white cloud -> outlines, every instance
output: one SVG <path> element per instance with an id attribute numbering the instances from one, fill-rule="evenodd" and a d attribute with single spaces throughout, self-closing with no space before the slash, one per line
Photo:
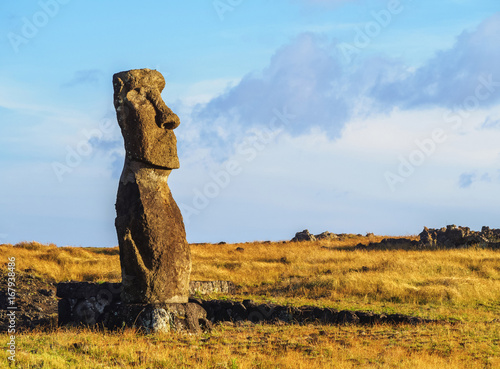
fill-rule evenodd
<path id="1" fill-rule="evenodd" d="M 288 107 L 297 117 L 288 128 L 292 134 L 304 134 L 314 127 L 319 127 L 331 137 L 337 137 L 346 123 L 360 116 L 368 116 L 384 111 L 389 112 L 395 108 L 413 110 L 432 106 L 459 110 L 456 106 L 470 110 L 471 103 L 478 103 L 473 109 L 497 104 L 500 96 L 500 70 L 496 62 L 500 57 L 492 46 L 500 34 L 498 14 L 485 20 L 475 31 L 465 32 L 457 38 L 456 44 L 451 48 L 437 53 L 435 57 L 419 68 L 415 68 L 385 57 L 371 57 L 352 65 L 345 65 L 337 54 L 330 41 L 313 34 L 302 34 L 290 43 L 276 51 L 267 68 L 258 73 L 249 73 L 236 85 L 195 110 L 193 121 L 204 137 L 221 145 L 234 140 L 249 127 L 266 125 L 273 110 Z M 480 84 L 480 98 L 470 101 L 477 95 Z M 225 139 L 216 132 L 224 132 Z"/>
<path id="2" fill-rule="evenodd" d="M 174 171 L 169 181 L 177 203 L 192 206 L 196 190 L 204 192 L 207 184 L 218 182 L 213 178 L 233 159 L 239 164 L 242 173 L 230 176 L 228 185 L 219 185 L 218 194 L 209 198 L 208 204 L 187 223 L 189 241 L 237 241 L 264 238 L 291 238 L 296 231 L 309 227 L 314 233 L 326 230 L 336 232 L 417 233 L 423 225 L 440 226 L 450 223 L 459 223 L 475 227 L 482 225 L 500 226 L 494 223 L 499 206 L 500 132 L 495 122 L 499 120 L 497 96 L 470 112 L 457 129 L 444 118 L 445 113 L 460 114 L 453 104 L 464 102 L 474 89 L 478 74 L 490 72 L 498 79 L 497 51 L 491 48 L 498 35 L 498 17 L 487 20 L 474 32 L 463 33 L 453 48 L 443 51 L 422 67 L 414 68 L 384 57 L 372 58 L 351 66 L 342 65 L 330 41 L 311 34 L 304 34 L 278 50 L 265 69 L 238 79 L 206 80 L 190 86 L 168 84 L 166 94 L 172 108 L 181 116 L 182 124 L 177 131 L 182 170 Z M 67 146 L 73 147 L 86 139 L 80 134 L 82 128 L 93 129 L 100 123 L 90 114 L 53 107 L 35 93 L 26 96 L 20 87 L 0 89 L 0 104 L 16 113 L 15 119 L 10 121 L 8 141 L 25 145 L 32 154 L 48 152 L 48 156 L 27 166 L 9 167 L 4 172 L 9 180 L 0 184 L 3 193 L 17 193 L 2 203 L 7 214 L 17 214 L 12 219 L 26 219 L 24 224 L 9 223 L 9 234 L 21 234 L 24 227 L 34 231 L 25 236 L 45 234 L 34 218 L 52 217 L 51 226 L 69 227 L 90 244 L 101 237 L 88 234 L 99 227 L 108 240 L 114 239 L 113 206 L 117 178 L 110 178 L 110 166 L 116 175 L 123 164 L 120 131 L 94 144 L 95 152 L 72 172 L 61 186 L 50 169 L 50 162 L 57 159 L 64 163 Z M 406 160 L 419 148 L 418 143 L 429 139 L 436 128 L 444 129 L 447 139 L 435 147 L 392 192 L 383 175 L 388 171 L 398 174 L 401 157 Z M 259 143 L 255 133 L 269 126 L 275 116 L 273 111 L 285 108 L 296 117 L 272 142 Z M 38 201 L 33 208 L 16 208 L 17 202 L 27 193 Z M 237 151 L 237 146 L 243 143 L 249 148 L 260 145 L 253 160 Z M 105 218 L 109 227 L 102 230 Z"/>
<path id="3" fill-rule="evenodd" d="M 191 109 L 198 104 L 205 104 L 225 92 L 230 88 L 240 82 L 240 78 L 222 78 L 218 79 L 200 81 L 196 83 L 188 85 L 175 83 L 168 83 L 166 90 L 168 94 L 168 99 L 173 100 L 177 99 L 186 107 Z M 175 90 L 175 95 L 169 93 L 174 92 Z"/>
<path id="4" fill-rule="evenodd" d="M 499 130 L 494 133 L 474 129 L 476 121 L 471 122 L 468 128 L 475 132 L 470 135 L 460 134 L 443 120 L 444 109 L 433 108 L 416 112 L 396 110 L 390 113 L 361 118 L 348 123 L 339 138 L 331 139 L 320 130 L 294 136 L 284 132 L 262 149 L 254 159 L 249 161 L 235 152 L 223 163 L 212 162 L 211 166 L 205 168 L 194 161 L 184 161 L 182 170 L 172 175 L 170 183 L 177 200 L 188 219 L 187 227 L 191 242 L 227 240 L 253 239 L 266 238 L 291 238 L 294 232 L 306 228 L 319 232 L 326 229 L 336 232 L 372 232 L 388 234 L 418 233 L 424 225 L 441 226 L 450 223 L 458 223 L 478 227 L 482 225 L 498 226 L 492 216 L 500 204 L 497 194 L 500 189 L 500 179 L 497 172 L 500 167 Z M 427 140 L 437 127 L 447 132 L 447 140 L 438 144 L 422 165 L 415 167 L 413 172 L 393 193 L 384 178 L 385 171 L 398 172 L 399 156 L 406 157 L 419 148 L 414 140 Z M 219 188 L 217 196 L 207 199 L 208 205 L 193 216 L 186 212 L 186 205 L 192 207 L 195 194 L 203 194 L 208 183 L 216 184 L 211 174 L 223 171 L 227 161 L 236 160 L 241 168 L 241 173 L 230 177 L 229 185 Z M 461 188 L 459 180 L 462 173 L 476 172 L 476 179 L 491 177 L 490 181 L 482 180 L 474 181 L 468 188 Z M 477 113 L 477 123 L 483 117 L 496 113 L 494 108 Z"/>
<path id="5" fill-rule="evenodd" d="M 498 103 L 500 96 L 500 67 L 497 61 L 500 57 L 500 51 L 492 46 L 500 36 L 500 12 L 486 19 L 473 31 L 465 31 L 457 37 L 456 43 L 452 48 L 437 52 L 436 56 L 419 68 L 414 73 L 403 75 L 397 75 L 380 81 L 373 89 L 372 96 L 384 104 L 412 108 L 433 105 L 451 107 L 464 104 L 470 96 L 475 94 L 482 80 L 489 81 L 483 89 L 487 88 L 490 93 L 489 97 L 480 102 L 484 105 L 490 105 Z M 382 71 L 382 78 L 386 72 Z"/>
<path id="6" fill-rule="evenodd" d="M 328 40 L 307 33 L 278 50 L 267 67 L 259 73 L 250 73 L 237 84 L 206 104 L 197 106 L 187 125 L 199 134 L 189 144 L 201 164 L 191 159 L 190 150 L 183 150 L 183 171 L 174 175 L 171 182 L 181 204 L 193 206 L 193 196 L 214 184 L 213 174 L 222 172 L 230 159 L 241 165 L 241 174 L 231 177 L 230 184 L 218 190 L 215 198 L 207 198 L 208 205 L 193 216 L 187 226 L 195 241 L 222 239 L 224 234 L 230 239 L 253 239 L 279 233 L 285 238 L 301 228 L 316 227 L 315 231 L 370 231 L 396 234 L 418 232 L 423 225 L 437 226 L 456 222 L 478 228 L 481 224 L 495 226 L 493 217 L 499 205 L 500 131 L 493 122 L 499 121 L 497 93 L 492 93 L 489 99 L 473 107 L 467 106 L 467 99 L 474 96 L 479 76 L 489 73 L 497 79 L 498 69 L 493 59 L 474 61 L 491 53 L 492 39 L 499 33 L 494 17 L 484 21 L 476 31 L 462 34 L 454 46 L 417 68 L 382 57 L 372 58 L 348 67 L 342 64 L 331 50 Z M 286 107 L 296 117 L 274 141 L 262 145 L 254 159 L 248 161 L 238 153 L 237 146 L 254 136 L 253 132 L 267 128 L 275 110 Z M 397 174 L 401 180 L 390 186 L 387 181 L 387 172 Z M 410 173 L 401 174 L 402 161 L 411 163 Z M 472 173 L 466 187 L 464 181 L 464 174 Z"/>

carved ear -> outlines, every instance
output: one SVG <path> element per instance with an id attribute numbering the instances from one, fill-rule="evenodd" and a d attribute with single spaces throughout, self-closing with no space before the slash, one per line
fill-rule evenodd
<path id="1" fill-rule="evenodd" d="M 124 83 L 122 79 L 118 77 L 114 77 L 113 80 L 114 91 L 116 94 L 121 93 L 122 89 L 123 89 Z"/>

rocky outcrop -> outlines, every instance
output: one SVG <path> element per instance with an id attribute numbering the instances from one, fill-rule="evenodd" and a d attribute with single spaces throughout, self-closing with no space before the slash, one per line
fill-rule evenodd
<path id="1" fill-rule="evenodd" d="M 307 229 L 302 231 L 295 234 L 295 237 L 290 240 L 291 242 L 310 241 L 341 241 L 352 238 L 364 237 L 360 234 L 347 234 L 345 233 L 337 234 L 326 231 L 316 235 L 311 234 Z M 365 237 L 370 237 L 374 236 L 373 233 L 368 233 Z"/>
<path id="2" fill-rule="evenodd" d="M 298 232 L 294 235 L 296 236 L 290 241 L 292 242 L 311 241 L 316 241 L 316 237 L 313 235 L 306 229 L 301 232 Z"/>
<path id="3" fill-rule="evenodd" d="M 496 249 L 500 249 L 500 229 L 494 229 L 484 226 L 480 232 L 475 231 L 471 231 L 469 227 L 458 227 L 455 225 L 450 225 L 439 229 L 429 229 L 426 226 L 419 236 L 420 240 L 411 240 L 407 238 L 388 238 L 376 243 L 370 243 L 366 245 L 361 243 L 356 246 L 356 249 L 370 250 L 379 249 L 377 250 L 404 249 L 423 250 L 445 248 L 457 248 L 468 247 L 474 245 Z"/>
<path id="4" fill-rule="evenodd" d="M 326 231 L 322 233 L 314 236 L 316 239 L 317 240 L 337 240 L 339 237 L 335 234 L 331 233 L 327 231 Z"/>
<path id="5" fill-rule="evenodd" d="M 300 232 L 297 232 L 291 242 L 309 241 L 326 240 L 338 240 L 339 236 L 333 233 L 326 231 L 320 234 L 316 235 L 311 234 L 307 229 Z"/>
<path id="6" fill-rule="evenodd" d="M 430 229 L 424 226 L 424 230 L 420 233 L 420 243 L 425 247 L 440 247 L 451 248 L 467 246 L 475 244 L 484 245 L 494 244 L 500 240 L 500 230 L 487 227 L 482 227 L 481 232 L 471 231 L 469 227 L 461 227 L 454 225 L 449 225 L 440 229 Z"/>
<path id="7" fill-rule="evenodd" d="M 147 69 L 116 73 L 113 78 L 114 100 L 118 120 L 124 139 L 126 153 L 125 162 L 119 185 L 116 204 L 117 216 L 115 222 L 119 242 L 123 289 L 121 293 L 123 303 L 187 303 L 189 295 L 189 278 L 191 270 L 191 257 L 181 213 L 171 194 L 167 181 L 172 169 L 180 168 L 176 148 L 176 138 L 173 131 L 179 124 L 179 118 L 166 106 L 161 97 L 161 92 L 165 86 L 165 80 L 159 72 Z"/>
<path id="8" fill-rule="evenodd" d="M 410 240 L 406 238 L 385 238 L 379 242 L 371 242 L 367 245 L 360 243 L 354 248 L 361 250 L 382 250 L 405 249 L 416 249 L 421 248 L 419 242 L 414 240 Z"/>
<path id="9" fill-rule="evenodd" d="M 500 242 L 500 229 L 491 229 L 487 226 L 483 226 L 481 231 L 481 235 L 487 239 L 488 239 L 489 242 Z"/>

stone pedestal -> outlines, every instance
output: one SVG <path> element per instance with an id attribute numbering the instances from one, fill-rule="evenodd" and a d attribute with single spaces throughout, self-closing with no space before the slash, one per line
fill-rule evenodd
<path id="1" fill-rule="evenodd" d="M 199 300 L 191 300 L 187 303 L 170 303 L 148 304 L 141 303 L 127 304 L 122 301 L 122 283 L 115 283 L 64 282 L 57 285 L 57 296 L 60 300 L 58 304 L 58 326 L 74 326 L 103 327 L 109 329 L 119 329 L 125 327 L 139 328 L 147 333 L 153 332 L 184 331 L 197 333 L 210 327 L 210 322 L 207 318 L 205 310 Z M 215 293 L 223 293 L 230 294 L 234 292 L 235 287 L 233 283 L 228 281 L 191 281 L 189 287 L 190 295 L 200 295 Z"/>
<path id="2" fill-rule="evenodd" d="M 125 327 L 130 327 L 139 329 L 147 333 L 185 332 L 198 333 L 210 328 L 211 324 L 207 318 L 207 314 L 203 307 L 196 303 L 174 304 L 126 304 L 120 303 L 113 306 L 113 309 L 104 315 L 103 325 L 109 329 L 119 329 Z"/>
<path id="3" fill-rule="evenodd" d="M 301 324 L 314 322 L 324 324 L 412 324 L 437 323 L 438 321 L 398 314 L 376 314 L 371 312 L 353 311 L 339 311 L 334 309 L 311 306 L 294 307 L 274 304 L 259 304 L 247 299 L 243 301 L 190 299 L 188 304 L 125 304 L 120 301 L 120 283 L 107 283 L 101 284 L 81 282 L 59 283 L 57 289 L 57 296 L 61 298 L 59 302 L 59 325 L 82 326 L 96 326 L 111 329 L 120 329 L 126 327 L 136 328 L 146 333 L 163 332 L 188 332 L 197 333 L 208 329 L 214 324 L 225 322 L 239 323 L 250 322 L 254 323 Z M 214 282 L 195 282 L 199 288 L 209 291 L 216 285 L 231 286 L 230 282 L 216 281 Z"/>

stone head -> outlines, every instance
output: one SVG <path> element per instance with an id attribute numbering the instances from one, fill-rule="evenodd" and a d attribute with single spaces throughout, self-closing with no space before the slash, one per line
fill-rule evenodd
<path id="1" fill-rule="evenodd" d="M 179 126 L 180 122 L 178 116 L 169 109 L 162 99 L 161 92 L 165 86 L 165 81 L 162 75 L 157 70 L 143 69 L 137 69 L 118 73 L 113 76 L 114 100 L 118 120 L 124 139 L 127 159 L 141 162 L 166 169 L 175 169 L 179 167 L 176 144 L 176 138 L 173 130 Z"/>

